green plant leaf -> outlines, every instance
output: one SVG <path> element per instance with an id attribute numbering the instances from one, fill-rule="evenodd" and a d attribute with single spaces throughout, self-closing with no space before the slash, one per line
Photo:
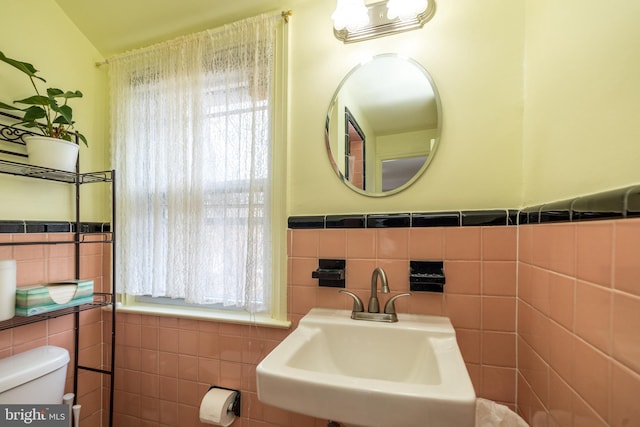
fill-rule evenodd
<path id="1" fill-rule="evenodd" d="M 67 105 L 63 105 L 59 106 L 56 104 L 55 106 L 51 106 L 52 110 L 56 111 L 60 115 L 54 120 L 54 124 L 55 123 L 67 125 L 71 125 L 73 123 L 72 116 L 72 108 Z"/>
<path id="2" fill-rule="evenodd" d="M 11 105 L 0 102 L 0 108 L 8 110 L 21 110 L 21 109 Z"/>
<path id="3" fill-rule="evenodd" d="M 51 123 L 56 124 L 65 125 L 70 125 L 70 124 L 64 116 L 60 115 Z"/>
<path id="4" fill-rule="evenodd" d="M 73 122 L 68 122 L 68 121 L 63 115 L 59 116 L 51 123 L 56 124 L 57 124 L 65 126 L 72 126 L 73 124 Z"/>
<path id="5" fill-rule="evenodd" d="M 29 105 L 40 105 L 47 106 L 51 104 L 51 99 L 45 96 L 40 95 L 36 95 L 20 100 L 13 101 L 16 103 L 19 103 Z"/>
<path id="6" fill-rule="evenodd" d="M 48 88 L 47 91 L 47 95 L 51 98 L 62 95 L 64 93 L 62 90 L 55 88 Z"/>
<path id="7" fill-rule="evenodd" d="M 44 82 L 47 82 L 44 78 L 37 76 L 36 73 L 38 72 L 32 64 L 20 61 L 10 58 L 6 57 L 3 52 L 0 51 L 0 61 L 4 62 L 16 68 L 31 77 L 36 78 Z"/>
<path id="8" fill-rule="evenodd" d="M 88 143 L 86 137 L 82 134 L 78 132 L 76 132 L 76 134 L 81 141 L 83 142 L 86 147 L 88 147 Z"/>
<path id="9" fill-rule="evenodd" d="M 83 97 L 83 93 L 77 90 L 75 91 L 69 91 L 65 92 L 59 89 L 55 88 L 48 88 L 47 91 L 49 97 L 54 97 L 58 98 L 61 97 L 66 99 L 73 98 L 79 98 Z"/>
<path id="10" fill-rule="evenodd" d="M 25 112 L 23 119 L 23 122 L 27 123 L 32 122 L 35 124 L 36 120 L 46 117 L 46 113 L 44 109 L 38 106 L 34 105 L 24 110 Z"/>

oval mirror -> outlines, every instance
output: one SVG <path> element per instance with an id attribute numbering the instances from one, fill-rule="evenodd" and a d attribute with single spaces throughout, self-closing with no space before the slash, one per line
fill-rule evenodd
<path id="1" fill-rule="evenodd" d="M 338 86 L 328 109 L 325 128 L 325 139 L 330 161 L 337 174 L 348 187 L 362 194 L 370 196 L 385 196 L 396 193 L 410 186 L 424 171 L 432 160 L 439 143 L 442 117 L 440 99 L 435 85 L 429 73 L 416 61 L 393 54 L 382 54 L 352 69 Z"/>

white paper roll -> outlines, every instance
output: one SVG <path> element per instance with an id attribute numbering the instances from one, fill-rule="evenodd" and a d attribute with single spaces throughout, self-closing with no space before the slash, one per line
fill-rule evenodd
<path id="1" fill-rule="evenodd" d="M 222 426 L 228 426 L 232 424 L 235 418 L 235 414 L 231 411 L 231 407 L 235 399 L 236 395 L 235 391 L 218 388 L 212 388 L 206 393 L 201 402 L 199 415 L 200 421 L 206 424 L 210 424 Z"/>
<path id="2" fill-rule="evenodd" d="M 0 321 L 8 320 L 14 317 L 15 313 L 16 278 L 16 260 L 0 260 Z"/>

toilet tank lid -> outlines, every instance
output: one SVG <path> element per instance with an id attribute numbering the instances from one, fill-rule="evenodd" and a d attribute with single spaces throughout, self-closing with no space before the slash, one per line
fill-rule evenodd
<path id="1" fill-rule="evenodd" d="M 0 393 L 4 392 L 22 384 L 38 378 L 56 370 L 66 365 L 70 360 L 68 351 L 63 348 L 48 345 L 35 348 L 0 360 Z"/>

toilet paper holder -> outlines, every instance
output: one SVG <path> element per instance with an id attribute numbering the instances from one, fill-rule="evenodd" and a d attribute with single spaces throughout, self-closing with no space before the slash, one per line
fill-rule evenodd
<path id="1" fill-rule="evenodd" d="M 209 389 L 208 391 L 214 389 L 221 389 L 225 390 L 234 391 L 235 392 L 235 396 L 234 400 L 228 409 L 229 411 L 233 412 L 236 417 L 240 417 L 241 399 L 241 394 L 240 390 L 212 385 Z"/>

